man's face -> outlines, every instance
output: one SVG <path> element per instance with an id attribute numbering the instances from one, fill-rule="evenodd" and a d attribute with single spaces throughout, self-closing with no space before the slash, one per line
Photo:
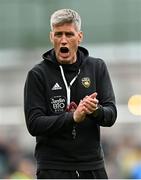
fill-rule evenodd
<path id="1" fill-rule="evenodd" d="M 55 26 L 54 25 L 53 30 L 50 34 L 50 37 L 51 41 L 53 44 L 58 62 L 62 64 L 71 64 L 75 62 L 76 60 L 76 53 L 79 45 L 81 41 L 83 36 L 82 32 L 76 30 L 76 28 L 74 24 L 72 23 L 64 23 L 66 24 Z"/>

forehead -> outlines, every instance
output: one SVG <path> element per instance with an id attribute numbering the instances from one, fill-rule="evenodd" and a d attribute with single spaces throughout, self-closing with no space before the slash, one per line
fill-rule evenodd
<path id="1" fill-rule="evenodd" d="M 61 31 L 61 32 L 64 31 L 62 32 L 67 31 L 65 32 L 69 31 L 67 32 L 73 31 L 74 32 L 78 32 L 75 24 L 73 23 L 63 23 L 65 24 L 61 24 L 55 25 L 53 26 L 53 30 L 54 32 Z"/>

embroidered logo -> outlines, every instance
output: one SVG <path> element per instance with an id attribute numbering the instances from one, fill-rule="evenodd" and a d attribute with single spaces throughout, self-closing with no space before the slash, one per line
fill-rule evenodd
<path id="1" fill-rule="evenodd" d="M 63 88 L 61 87 L 60 86 L 58 83 L 55 83 L 55 84 L 52 88 L 52 90 L 61 90 Z"/>
<path id="2" fill-rule="evenodd" d="M 91 82 L 89 77 L 86 77 L 82 78 L 82 84 L 85 88 L 89 88 L 91 83 Z"/>

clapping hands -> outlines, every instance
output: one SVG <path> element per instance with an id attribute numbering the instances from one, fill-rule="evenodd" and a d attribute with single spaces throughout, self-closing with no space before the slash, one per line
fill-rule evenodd
<path id="1" fill-rule="evenodd" d="M 97 98 L 96 99 L 97 94 L 96 92 L 88 96 L 85 96 L 83 99 L 83 101 L 82 99 L 74 112 L 73 117 L 75 122 L 79 123 L 80 122 L 84 120 L 87 114 L 91 114 L 98 108 L 98 104 L 99 102 Z"/>

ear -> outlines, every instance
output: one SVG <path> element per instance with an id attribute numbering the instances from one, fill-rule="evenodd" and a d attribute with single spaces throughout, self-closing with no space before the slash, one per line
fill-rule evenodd
<path id="1" fill-rule="evenodd" d="M 51 30 L 50 35 L 50 40 L 52 44 L 53 42 L 53 32 Z"/>
<path id="2" fill-rule="evenodd" d="M 83 32 L 81 30 L 78 35 L 79 35 L 79 39 L 78 40 L 79 44 L 82 42 L 83 38 Z"/>

